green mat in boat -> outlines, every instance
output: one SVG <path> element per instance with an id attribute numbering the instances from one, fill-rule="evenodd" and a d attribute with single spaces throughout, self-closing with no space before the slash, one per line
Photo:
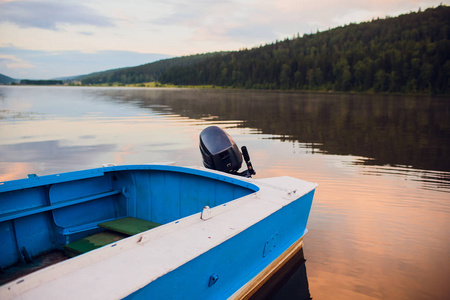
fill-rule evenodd
<path id="1" fill-rule="evenodd" d="M 127 237 L 128 236 L 123 234 L 115 232 L 105 231 L 87 237 L 68 244 L 64 246 L 65 254 L 70 257 L 73 257 L 93 250 L 99 248 Z"/>
<path id="2" fill-rule="evenodd" d="M 143 232 L 161 225 L 161 224 L 156 223 L 140 219 L 129 217 L 125 217 L 127 218 L 123 218 L 105 222 L 98 224 L 98 226 L 106 229 L 124 234 L 129 235 L 134 235 Z"/>

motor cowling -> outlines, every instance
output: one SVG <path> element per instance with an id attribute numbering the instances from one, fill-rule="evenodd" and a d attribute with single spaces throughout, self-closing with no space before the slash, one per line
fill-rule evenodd
<path id="1" fill-rule="evenodd" d="M 200 135 L 200 149 L 203 159 L 203 165 L 207 168 L 230 173 L 236 173 L 241 168 L 243 159 L 242 155 L 233 139 L 227 133 L 217 126 L 210 126 L 203 130 Z"/>
<path id="2" fill-rule="evenodd" d="M 255 174 L 252 166 L 250 160 L 246 147 L 242 147 L 242 154 L 233 139 L 222 129 L 216 126 L 209 126 L 200 133 L 200 141 L 199 145 L 203 160 L 203 164 L 207 168 L 243 176 L 250 177 Z M 241 173 L 238 172 L 242 165 L 243 159 L 243 154 L 245 161 L 249 169 Z"/>

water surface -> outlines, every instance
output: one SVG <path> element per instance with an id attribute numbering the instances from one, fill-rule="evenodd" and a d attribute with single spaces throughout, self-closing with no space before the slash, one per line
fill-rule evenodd
<path id="1" fill-rule="evenodd" d="M 129 164 L 174 161 L 184 166 L 202 165 L 197 136 L 208 125 L 218 125 L 225 129 L 239 145 L 248 147 L 258 178 L 287 175 L 319 183 L 308 224 L 309 233 L 305 237 L 304 257 L 309 291 L 313 299 L 449 299 L 450 293 L 450 157 L 450 99 L 442 98 L 312 94 L 284 92 L 215 90 L 44 87 L 0 87 L 0 181 L 22 178 L 31 173 L 42 175 L 98 167 L 103 163 Z"/>

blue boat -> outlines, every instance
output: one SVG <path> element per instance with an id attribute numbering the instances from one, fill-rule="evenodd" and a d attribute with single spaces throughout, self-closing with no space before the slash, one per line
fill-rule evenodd
<path id="1" fill-rule="evenodd" d="M 30 178 L 0 182 L 0 279 L 0 299 L 142 299 L 237 299 L 248 298 L 282 265 L 301 248 L 316 184 L 289 177 L 256 179 L 204 168 L 188 168 L 170 165 L 147 165 L 112 166 L 45 176 L 28 175 Z"/>

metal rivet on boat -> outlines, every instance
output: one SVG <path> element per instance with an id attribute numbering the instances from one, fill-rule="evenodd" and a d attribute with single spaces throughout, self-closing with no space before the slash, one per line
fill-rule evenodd
<path id="1" fill-rule="evenodd" d="M 297 190 L 290 190 L 292 191 L 287 191 L 286 196 L 282 197 L 285 199 L 291 200 L 295 197 L 297 197 L 296 192 L 297 194 Z"/>
<path id="2" fill-rule="evenodd" d="M 209 279 L 208 287 L 210 287 L 215 284 L 218 280 L 219 279 L 219 275 L 215 274 L 212 274 Z"/>

